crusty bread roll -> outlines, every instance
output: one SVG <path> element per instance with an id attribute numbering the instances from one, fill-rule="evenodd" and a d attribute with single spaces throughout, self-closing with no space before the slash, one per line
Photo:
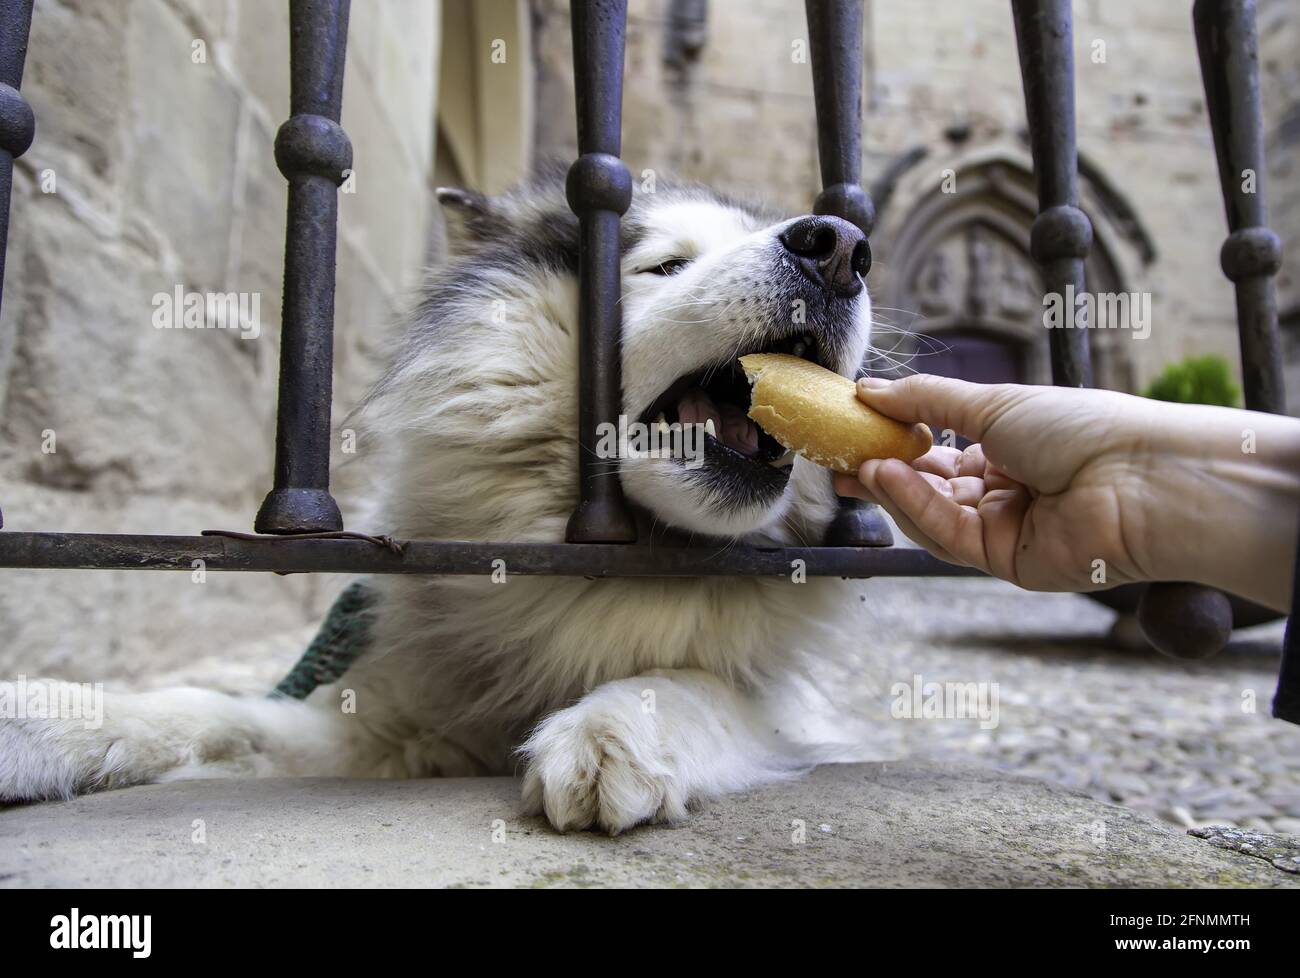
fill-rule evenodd
<path id="1" fill-rule="evenodd" d="M 866 459 L 892 458 L 912 461 L 930 449 L 933 438 L 925 425 L 902 423 L 870 409 L 856 397 L 854 382 L 818 365 L 788 354 L 759 352 L 738 358 L 752 385 L 751 404 L 748 416 L 781 444 L 817 464 L 842 473 L 855 474 Z"/>

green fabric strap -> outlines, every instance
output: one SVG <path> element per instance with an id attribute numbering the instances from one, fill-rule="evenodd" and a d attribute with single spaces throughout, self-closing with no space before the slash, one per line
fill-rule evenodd
<path id="1" fill-rule="evenodd" d="M 339 679 L 364 651 L 368 644 L 373 620 L 374 594 L 358 580 L 349 585 L 334 602 L 315 636 L 297 663 L 277 685 L 270 696 L 304 699 L 319 686 L 331 683 Z"/>

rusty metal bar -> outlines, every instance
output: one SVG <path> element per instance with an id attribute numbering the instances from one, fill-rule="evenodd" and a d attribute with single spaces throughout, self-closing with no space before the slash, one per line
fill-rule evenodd
<path id="1" fill-rule="evenodd" d="M 818 133 L 818 155 L 823 188 L 813 207 L 814 213 L 835 215 L 856 224 L 869 237 L 874 224 L 876 208 L 860 182 L 861 154 L 863 0 L 806 0 L 805 6 Z M 825 536 L 827 546 L 890 546 L 893 542 L 892 531 L 877 507 L 855 499 L 842 499 L 837 513 Z"/>
<path id="2" fill-rule="evenodd" d="M 860 184 L 863 0 L 806 0 L 805 5 L 818 132 L 818 155 L 823 188 L 814 205 L 814 213 L 838 216 L 853 223 L 869 236 L 874 226 L 875 212 L 873 203 Z"/>
<path id="3" fill-rule="evenodd" d="M 1280 337 L 1273 278 L 1281 266 L 1281 245 L 1278 236 L 1267 227 L 1264 148 L 1255 0 L 1196 0 L 1193 6 L 1193 22 L 1229 233 L 1219 254 L 1222 271 L 1234 283 L 1245 404 L 1248 409 L 1284 414 L 1285 400 Z M 1273 704 L 1274 715 L 1300 724 L 1300 637 L 1295 626 L 1295 604 L 1286 634 L 1278 687 Z"/>
<path id="4" fill-rule="evenodd" d="M 24 70 L 33 5 L 33 0 L 4 0 L 0 5 L 0 298 L 3 292 L 14 159 L 22 155 L 31 145 L 35 132 L 34 112 L 19 91 Z M 0 528 L 4 518 L 0 513 Z"/>
<path id="5" fill-rule="evenodd" d="M 1197 0 L 1193 8 L 1193 20 L 1229 231 L 1220 255 L 1223 272 L 1235 285 L 1245 404 L 1250 410 L 1285 413 L 1281 347 L 1273 279 L 1281 264 L 1280 238 L 1266 226 L 1265 170 L 1259 72 L 1259 56 L 1254 0 Z"/>
<path id="6" fill-rule="evenodd" d="M 12 184 L 13 161 L 30 147 L 35 133 L 35 120 L 33 110 L 19 91 L 24 70 L 33 5 L 33 0 L 5 0 L 0 7 L 0 295 L 2 295 Z"/>
<path id="7" fill-rule="evenodd" d="M 329 491 L 330 437 L 338 188 L 352 164 L 352 148 L 347 135 L 339 125 L 350 0 L 291 0 L 291 116 L 276 133 L 275 163 L 289 182 L 274 483 L 254 521 L 258 532 L 284 534 L 338 530 L 343 526 L 341 514 Z"/>
<path id="8" fill-rule="evenodd" d="M 400 553 L 364 540 L 279 538 L 251 539 L 220 536 L 168 536 L 22 532 L 0 533 L 0 568 L 169 570 L 192 572 L 199 560 L 204 570 L 243 572 L 484 575 L 503 570 L 505 574 L 609 577 L 773 576 L 791 578 L 797 569 L 809 576 L 860 578 L 876 576 L 981 576 L 977 570 L 944 563 L 923 550 L 908 548 L 760 548 L 741 546 L 629 546 L 618 544 L 533 544 L 444 541 L 404 541 Z"/>
<path id="9" fill-rule="evenodd" d="M 1039 214 L 1031 227 L 1031 253 L 1042 269 L 1047 294 L 1082 297 L 1085 290 L 1084 264 L 1092 241 L 1092 228 L 1088 217 L 1079 209 L 1071 0 L 1011 0 L 1026 104 L 1028 128 L 1039 200 Z M 1061 328 L 1048 331 L 1053 382 L 1060 386 L 1091 387 L 1092 378 L 1087 329 Z M 1075 308 L 1067 305 L 1071 318 Z"/>
<path id="10" fill-rule="evenodd" d="M 1235 285 L 1239 337 L 1246 406 L 1254 410 L 1283 412 L 1284 406 L 1280 340 L 1272 277 L 1280 267 L 1281 249 L 1278 237 L 1265 226 L 1263 137 L 1254 0 L 1197 0 L 1193 7 L 1194 29 L 1230 234 L 1220 251 L 1222 270 Z M 1179 658 L 1201 658 L 1218 653 L 1227 642 L 1234 620 L 1226 597 L 1204 586 L 1174 583 L 1148 584 L 1137 611 L 1142 630 L 1159 650 Z M 1286 675 L 1300 671 L 1296 653 L 1286 653 L 1279 689 L 1287 685 Z"/>
<path id="11" fill-rule="evenodd" d="M 616 470 L 596 456 L 597 432 L 602 423 L 616 423 L 621 406 L 620 218 L 631 203 L 631 176 L 621 160 L 621 113 L 627 0 L 572 0 L 571 11 L 579 156 L 567 174 L 566 193 L 569 205 L 580 220 L 579 395 L 579 503 L 569 520 L 565 538 L 572 543 L 623 543 L 636 541 L 636 525 L 626 506 Z"/>
<path id="12" fill-rule="evenodd" d="M 1054 384 L 1084 388 L 1092 384 L 1087 328 L 1074 328 L 1075 307 L 1068 299 L 1082 297 L 1086 287 L 1084 267 L 1093 236 L 1089 218 L 1079 209 L 1071 1 L 1067 0 L 1012 0 L 1040 212 L 1031 227 L 1031 252 L 1043 270 L 1046 293 L 1061 297 L 1067 320 L 1048 332 Z M 1226 598 L 1212 589 L 1176 582 L 1148 584 L 1139 604 L 1138 617 L 1146 637 L 1162 652 L 1180 658 L 1204 658 L 1222 649 L 1232 628 L 1232 612 Z"/>
<path id="13" fill-rule="evenodd" d="M 1272 704 L 1273 716 L 1300 725 L 1300 624 L 1296 615 L 1300 610 L 1300 547 L 1298 545 L 1294 571 L 1291 611 L 1284 636 L 1282 659 L 1279 670 L 1278 683 Z"/>

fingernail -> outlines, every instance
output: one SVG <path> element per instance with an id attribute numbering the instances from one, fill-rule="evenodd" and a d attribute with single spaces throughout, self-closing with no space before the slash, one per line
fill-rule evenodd
<path id="1" fill-rule="evenodd" d="M 858 386 L 859 390 L 875 390 L 882 389 L 889 386 L 892 382 L 891 380 L 879 377 L 865 377 L 858 380 Z"/>

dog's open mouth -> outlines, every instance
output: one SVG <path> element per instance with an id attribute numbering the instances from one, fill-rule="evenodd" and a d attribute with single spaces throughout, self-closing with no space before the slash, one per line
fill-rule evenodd
<path id="1" fill-rule="evenodd" d="M 736 460 L 782 468 L 790 466 L 794 456 L 748 416 L 751 397 L 751 385 L 734 357 L 730 362 L 710 365 L 678 379 L 656 398 L 640 419 L 646 425 L 700 424 L 704 426 L 706 447 L 719 449 L 725 456 Z M 751 353 L 789 353 L 825 366 L 817 341 L 810 335 L 795 335 L 752 349 L 739 351 L 737 357 Z"/>

